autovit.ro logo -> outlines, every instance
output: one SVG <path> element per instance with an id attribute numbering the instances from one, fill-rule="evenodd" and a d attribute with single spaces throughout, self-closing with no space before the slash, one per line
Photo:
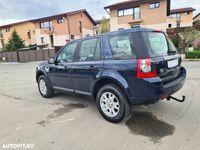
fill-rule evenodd
<path id="1" fill-rule="evenodd" d="M 34 149 L 35 145 L 33 144 L 3 144 L 2 147 L 2 149 Z"/>

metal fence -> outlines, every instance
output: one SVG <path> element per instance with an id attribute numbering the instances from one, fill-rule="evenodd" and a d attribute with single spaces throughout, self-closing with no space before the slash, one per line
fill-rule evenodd
<path id="1" fill-rule="evenodd" d="M 0 52 L 0 61 L 13 62 L 23 62 L 40 61 L 47 60 L 49 58 L 54 56 L 55 54 L 55 49 L 41 49 L 39 50 L 22 50 L 18 51 L 20 50 L 13 52 Z"/>

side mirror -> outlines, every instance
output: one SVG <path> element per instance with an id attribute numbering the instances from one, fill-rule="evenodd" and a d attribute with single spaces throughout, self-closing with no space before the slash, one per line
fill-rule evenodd
<path id="1" fill-rule="evenodd" d="M 54 58 L 49 58 L 48 61 L 49 64 L 55 64 L 55 62 Z"/>

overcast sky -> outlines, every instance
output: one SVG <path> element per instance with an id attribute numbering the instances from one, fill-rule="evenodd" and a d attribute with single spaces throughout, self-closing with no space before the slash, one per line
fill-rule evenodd
<path id="1" fill-rule="evenodd" d="M 113 4 L 117 2 L 123 1 L 125 0 L 0 0 L 0 25 L 11 23 L 24 20 L 31 19 L 48 16 L 65 12 L 72 11 L 80 9 L 87 9 L 88 11 L 95 20 L 100 19 L 103 17 L 101 16 L 106 16 L 107 14 L 105 10 L 102 8 L 110 4 Z M 200 10 L 200 0 L 171 0 L 172 2 L 171 8 L 190 7 L 192 7 L 198 10 L 194 13 L 197 14 Z"/>

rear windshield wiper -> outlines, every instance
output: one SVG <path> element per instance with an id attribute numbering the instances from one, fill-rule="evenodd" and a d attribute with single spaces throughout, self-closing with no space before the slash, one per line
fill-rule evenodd
<path id="1" fill-rule="evenodd" d="M 168 55 L 174 55 L 178 52 L 175 51 L 172 51 L 168 50 Z"/>

